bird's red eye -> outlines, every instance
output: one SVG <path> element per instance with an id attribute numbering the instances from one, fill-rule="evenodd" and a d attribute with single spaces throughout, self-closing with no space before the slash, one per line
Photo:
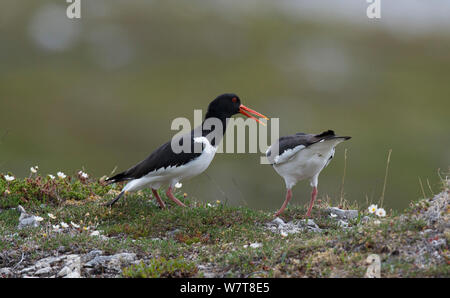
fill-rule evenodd
<path id="1" fill-rule="evenodd" d="M 237 102 L 237 98 L 235 97 L 233 97 L 232 100 L 233 103 L 236 103 Z"/>

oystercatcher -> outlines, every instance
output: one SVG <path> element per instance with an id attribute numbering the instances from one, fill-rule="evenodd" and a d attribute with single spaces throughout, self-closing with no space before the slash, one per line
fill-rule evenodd
<path id="1" fill-rule="evenodd" d="M 259 119 L 253 116 L 254 115 L 267 119 L 267 117 L 241 104 L 239 97 L 235 94 L 222 94 L 216 98 L 210 103 L 202 125 L 196 128 L 187 134 L 176 137 L 161 146 L 152 153 L 144 160 L 131 168 L 110 178 L 105 180 L 109 184 L 124 181 L 128 182 L 117 197 L 106 205 L 111 206 L 121 198 L 126 193 L 140 190 L 144 188 L 151 188 L 154 195 L 161 208 L 165 208 L 165 204 L 158 194 L 157 190 L 164 185 L 168 185 L 166 195 L 179 206 L 186 206 L 172 195 L 172 190 L 175 185 L 182 180 L 194 177 L 205 171 L 211 162 L 216 152 L 218 145 L 223 137 L 226 129 L 227 119 L 235 114 L 240 113 L 263 124 Z M 179 150 L 180 146 L 187 150 Z M 174 151 L 173 144 L 177 145 Z"/>
<path id="2" fill-rule="evenodd" d="M 313 187 L 310 204 L 306 216 L 309 217 L 317 194 L 318 177 L 320 173 L 330 162 L 334 155 L 336 146 L 340 143 L 351 138 L 348 136 L 336 136 L 333 130 L 329 130 L 317 135 L 312 134 L 298 133 L 294 135 L 286 136 L 280 138 L 267 149 L 266 155 L 270 163 L 278 174 L 284 178 L 287 190 L 286 198 L 282 206 L 274 216 L 279 216 L 284 210 L 292 197 L 292 188 L 297 182 L 309 178 L 311 187 Z"/>

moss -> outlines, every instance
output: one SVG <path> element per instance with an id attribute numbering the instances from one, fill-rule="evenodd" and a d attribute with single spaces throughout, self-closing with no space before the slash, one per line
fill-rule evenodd
<path id="1" fill-rule="evenodd" d="M 196 276 L 198 270 L 196 266 L 193 262 L 188 262 L 181 258 L 171 259 L 162 258 L 153 259 L 147 264 L 141 263 L 124 268 L 122 273 L 123 277 L 132 278 L 147 278 L 180 277 L 178 278 L 192 277 Z"/>

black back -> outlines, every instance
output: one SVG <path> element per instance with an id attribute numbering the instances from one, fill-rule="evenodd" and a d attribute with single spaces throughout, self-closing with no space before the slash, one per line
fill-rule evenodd
<path id="1" fill-rule="evenodd" d="M 182 145 L 184 141 L 190 141 L 191 152 L 185 152 L 175 153 L 172 149 L 171 144 L 172 140 L 164 144 L 150 154 L 147 158 L 131 168 L 108 179 L 106 181 L 110 183 L 138 179 L 155 170 L 170 167 L 183 165 L 193 160 L 202 154 L 195 146 L 203 146 L 198 143 L 194 143 L 194 138 L 201 136 L 207 137 L 215 128 L 203 129 L 203 124 L 208 119 L 213 117 L 219 119 L 222 123 L 223 131 L 221 137 L 225 133 L 226 127 L 226 119 L 239 112 L 240 100 L 236 94 L 230 93 L 220 95 L 209 104 L 205 119 L 201 126 L 194 129 L 187 135 L 180 136 L 174 141 Z M 221 140 L 214 139 L 208 141 L 214 146 Z"/>

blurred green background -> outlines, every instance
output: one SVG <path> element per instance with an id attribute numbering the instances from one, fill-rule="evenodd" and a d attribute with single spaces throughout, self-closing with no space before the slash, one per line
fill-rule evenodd
<path id="1" fill-rule="evenodd" d="M 46 1 L 2 0 L 0 14 L 0 172 L 11 172 L 20 177 L 28 176 L 30 166 L 39 165 L 41 174 L 63 171 L 69 175 L 83 167 L 93 177 L 108 176 L 114 167 L 124 170 L 141 160 L 177 132 L 170 129 L 171 121 L 178 116 L 193 119 L 193 109 L 204 109 L 215 96 L 225 92 L 237 92 L 244 104 L 270 117 L 280 117 L 280 135 L 333 129 L 340 135 L 351 135 L 353 139 L 339 146 L 334 160 L 321 175 L 319 182 L 319 196 L 328 196 L 335 202 L 339 200 L 344 164 L 344 149 L 348 149 L 345 198 L 365 205 L 366 200 L 377 202 L 382 192 L 388 150 L 393 149 L 386 191 L 385 208 L 401 209 L 407 207 L 409 202 L 422 197 L 419 176 L 428 195 L 427 178 L 435 193 L 439 190 L 438 168 L 446 173 L 450 164 L 450 42 L 449 1 L 383 1 L 381 20 L 369 20 L 366 16 L 366 1 L 221 1 L 124 1 L 82 1 L 82 19 L 67 20 L 65 1 Z M 202 201 L 222 200 L 231 204 L 273 210 L 281 206 L 284 199 L 284 182 L 270 166 L 259 164 L 261 154 L 218 154 L 206 173 L 183 184 L 183 191 Z M 294 190 L 294 205 L 309 202 L 310 184 L 302 181 Z"/>

